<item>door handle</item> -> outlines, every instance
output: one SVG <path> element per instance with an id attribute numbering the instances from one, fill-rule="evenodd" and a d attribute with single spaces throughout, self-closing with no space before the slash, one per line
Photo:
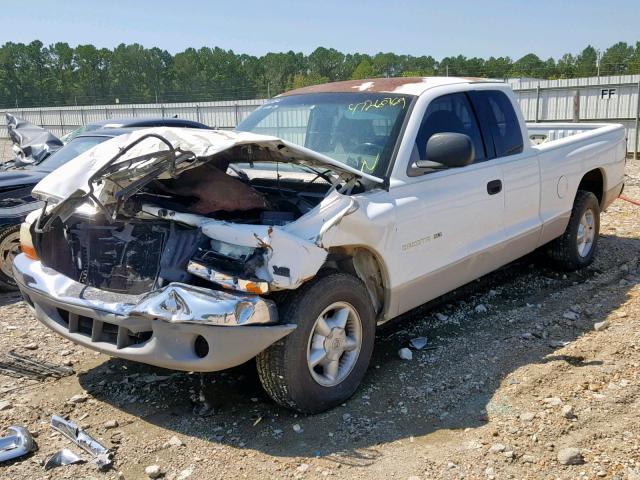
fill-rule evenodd
<path id="1" fill-rule="evenodd" d="M 490 195 L 494 195 L 502 191 L 502 184 L 501 180 L 497 179 L 491 181 L 487 183 L 487 193 Z"/>

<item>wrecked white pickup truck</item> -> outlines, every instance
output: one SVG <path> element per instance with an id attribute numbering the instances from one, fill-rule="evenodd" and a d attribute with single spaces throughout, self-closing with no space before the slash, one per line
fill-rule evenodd
<path id="1" fill-rule="evenodd" d="M 570 124 L 537 124 L 531 128 L 537 144 L 533 145 L 510 90 L 504 83 L 458 78 L 399 78 L 343 82 L 304 88 L 273 99 L 250 115 L 235 132 L 158 128 L 141 130 L 104 142 L 50 174 L 33 191 L 47 206 L 29 216 L 21 231 L 22 254 L 15 258 L 14 275 L 22 294 L 40 321 L 69 340 L 110 355 L 173 369 L 206 372 L 233 367 L 256 357 L 259 375 L 267 392 L 280 404 L 304 412 L 317 412 L 340 403 L 355 392 L 369 364 L 376 326 L 543 246 L 560 268 L 575 269 L 589 265 L 596 250 L 600 213 L 622 190 L 626 149 L 623 127 L 616 125 Z"/>

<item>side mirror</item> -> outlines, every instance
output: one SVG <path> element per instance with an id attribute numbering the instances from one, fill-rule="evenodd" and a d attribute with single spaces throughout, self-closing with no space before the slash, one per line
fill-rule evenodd
<path id="1" fill-rule="evenodd" d="M 426 150 L 426 156 L 427 160 L 418 160 L 414 165 L 421 169 L 433 169 L 454 168 L 467 166 L 473 162 L 475 158 L 475 149 L 470 137 L 464 134 L 448 132 L 434 134 L 430 137 L 427 143 Z"/>

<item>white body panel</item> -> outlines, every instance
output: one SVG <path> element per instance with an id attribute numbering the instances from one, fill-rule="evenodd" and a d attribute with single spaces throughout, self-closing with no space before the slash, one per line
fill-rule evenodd
<path id="1" fill-rule="evenodd" d="M 391 177 L 389 191 L 374 191 L 355 198 L 362 208 L 342 220 L 330 237 L 325 237 L 324 245 L 330 247 L 352 245 L 370 249 L 381 264 L 381 271 L 385 273 L 386 302 L 381 321 L 392 318 L 475 279 L 530 252 L 562 234 L 567 225 L 578 185 L 587 172 L 599 168 L 604 178 L 604 193 L 621 184 L 624 178 L 625 140 L 623 126 L 610 124 L 536 124 L 529 132 L 509 88 L 505 84 L 481 82 L 438 86 L 425 91 L 418 99 L 408 122 Z M 442 95 L 474 89 L 502 90 L 508 95 L 518 115 L 526 145 L 522 153 L 450 170 L 410 178 L 406 173 L 420 123 L 430 101 Z M 550 132 L 558 139 L 536 146 L 527 143 L 529 133 Z M 498 195 L 489 196 L 485 185 L 495 178 L 503 181 L 503 191 Z"/>
<path id="2" fill-rule="evenodd" d="M 373 186 L 368 191 L 348 197 L 334 191 L 312 210 L 288 225 L 272 228 L 276 233 L 270 241 L 273 248 L 271 261 L 295 270 L 295 277 L 288 281 L 271 279 L 274 289 L 296 288 L 314 275 L 335 249 L 362 249 L 371 253 L 378 263 L 384 295 L 379 320 L 384 321 L 437 297 L 530 252 L 561 234 L 566 227 L 578 186 L 586 173 L 598 168 L 604 180 L 604 194 L 622 185 L 624 175 L 625 142 L 623 126 L 588 124 L 534 124 L 527 128 L 509 87 L 500 82 L 477 82 L 467 79 L 440 79 L 405 86 L 393 91 L 416 94 L 417 98 L 407 120 L 386 188 L 378 186 L 381 179 L 369 176 L 302 147 L 286 144 L 291 155 L 313 164 L 330 164 L 342 173 L 363 177 Z M 445 94 L 483 89 L 505 91 L 515 109 L 525 142 L 524 150 L 518 154 L 419 176 L 409 176 L 407 171 L 422 118 L 430 102 Z M 44 198 L 61 199 L 84 187 L 88 176 L 102 165 L 104 158 L 95 159 L 91 150 L 41 182 L 34 190 Z M 198 141 L 213 142 L 212 154 L 234 145 L 255 143 L 274 148 L 283 142 L 279 139 L 251 134 L 199 132 L 183 132 L 179 140 L 193 150 L 199 147 Z M 205 235 L 248 246 L 267 241 L 272 231 L 261 225 L 236 225 L 208 220 Z M 502 181 L 502 191 L 489 195 L 486 184 L 495 180 Z M 107 149 L 117 151 L 125 142 L 114 139 L 105 143 Z M 527 141 L 530 134 L 545 141 L 534 147 Z M 371 89 L 374 82 L 364 82 L 359 91 Z M 297 249 L 290 246 L 296 237 L 301 241 Z M 146 133 L 142 130 L 132 134 L 132 139 Z M 160 133 L 167 137 L 171 132 L 164 129 Z M 88 159 L 92 168 L 87 171 Z"/>

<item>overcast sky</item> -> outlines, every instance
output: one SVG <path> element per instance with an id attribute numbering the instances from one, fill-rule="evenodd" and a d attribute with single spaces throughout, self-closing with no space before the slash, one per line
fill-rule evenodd
<path id="1" fill-rule="evenodd" d="M 439 59 L 445 56 L 461 54 L 468 57 L 509 56 L 515 59 L 531 51 L 544 58 L 578 52 L 589 43 L 601 50 L 620 40 L 633 44 L 640 39 L 640 0 L 573 1 L 553 0 L 452 0 L 435 2 L 422 0 L 352 1 L 346 0 L 286 1 L 272 0 L 268 1 L 140 0 L 81 0 L 27 0 L 6 2 L 0 13 L 0 42 L 29 42 L 38 38 L 46 45 L 63 40 L 73 46 L 85 43 L 112 48 L 120 43 L 139 43 L 147 47 L 156 46 L 174 53 L 189 47 L 215 46 L 241 53 L 261 55 L 267 52 L 292 50 L 309 53 L 318 46 L 332 47 L 344 52 L 376 53 L 382 51 L 419 55 L 429 54 Z"/>

